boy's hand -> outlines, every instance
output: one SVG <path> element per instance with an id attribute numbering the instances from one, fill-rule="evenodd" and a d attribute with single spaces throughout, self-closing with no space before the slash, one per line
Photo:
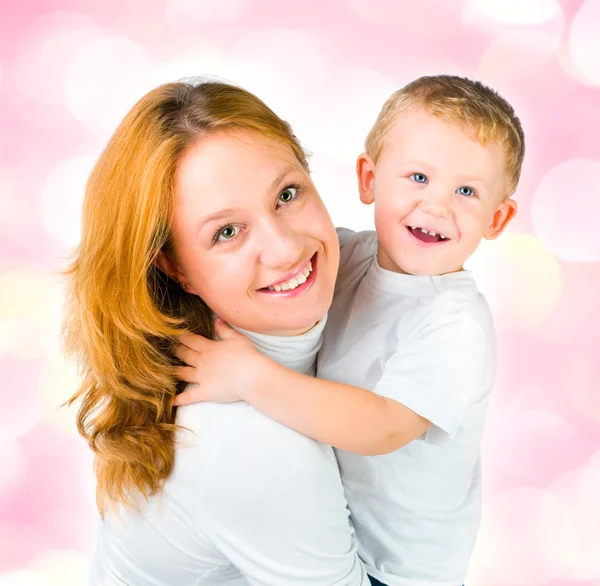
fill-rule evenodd
<path id="1" fill-rule="evenodd" d="M 176 356 L 188 366 L 177 367 L 176 371 L 179 379 L 196 385 L 175 397 L 174 406 L 180 406 L 203 401 L 224 403 L 244 400 L 243 393 L 254 384 L 260 384 L 259 379 L 265 373 L 268 359 L 257 351 L 249 339 L 218 319 L 215 323 L 215 330 L 221 341 L 213 341 L 195 334 L 185 334 L 179 337 L 181 344 L 175 351 Z"/>

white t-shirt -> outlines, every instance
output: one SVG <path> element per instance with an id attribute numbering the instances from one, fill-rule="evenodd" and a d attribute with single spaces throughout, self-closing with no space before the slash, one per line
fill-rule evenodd
<path id="1" fill-rule="evenodd" d="M 145 502 L 141 499 L 140 512 L 120 508 L 119 515 L 109 512 L 101 526 L 97 551 L 92 570 L 92 585 L 97 586 L 183 586 L 187 585 L 268 586 L 368 586 L 368 578 L 358 556 L 336 460 L 332 449 L 291 430 L 262 415 L 245 402 L 228 404 L 200 403 L 178 409 L 177 423 L 190 429 L 179 434 L 175 466 L 162 491 Z M 285 338 L 246 333 L 261 351 L 287 366 L 307 374 L 314 374 L 314 364 L 325 320 L 305 335 Z"/>
<path id="2" fill-rule="evenodd" d="M 318 357 L 318 377 L 369 389 L 400 402 L 433 424 L 423 436 L 391 454 L 367 457 L 336 450 L 346 494 L 359 544 L 359 554 L 370 574 L 389 586 L 462 586 L 480 522 L 481 506 L 480 443 L 485 412 L 495 367 L 495 338 L 491 315 L 485 299 L 478 291 L 470 272 L 464 271 L 441 276 L 413 276 L 383 270 L 376 261 L 377 241 L 375 232 L 356 233 L 342 229 L 338 231 L 342 247 L 340 271 L 333 305 L 330 311 L 322 348 Z"/>

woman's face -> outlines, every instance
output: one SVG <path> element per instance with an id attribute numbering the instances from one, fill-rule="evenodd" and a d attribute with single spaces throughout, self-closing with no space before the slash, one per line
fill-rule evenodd
<path id="1" fill-rule="evenodd" d="M 187 150 L 180 161 L 175 179 L 174 236 L 175 262 L 171 266 L 170 274 L 190 286 L 188 292 L 200 296 L 216 314 L 232 325 L 255 332 L 282 335 L 293 335 L 305 332 L 324 316 L 331 304 L 339 260 L 339 245 L 332 222 L 308 174 L 298 162 L 289 146 L 245 131 L 226 131 L 202 138 Z"/>

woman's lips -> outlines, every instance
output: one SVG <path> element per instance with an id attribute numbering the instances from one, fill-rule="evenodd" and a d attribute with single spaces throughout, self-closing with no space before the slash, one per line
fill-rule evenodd
<path id="1" fill-rule="evenodd" d="M 289 287 L 290 278 L 286 281 L 278 281 L 275 286 L 279 287 L 288 285 L 287 289 L 281 289 L 278 291 L 274 289 L 266 288 L 262 288 L 258 290 L 261 293 L 278 296 L 279 297 L 289 297 L 296 296 L 305 292 L 312 287 L 317 277 L 318 255 L 316 252 L 306 264 L 306 268 L 312 267 L 305 281 L 299 284 L 293 288 Z M 296 275 L 304 275 L 303 271 L 296 271 Z"/>

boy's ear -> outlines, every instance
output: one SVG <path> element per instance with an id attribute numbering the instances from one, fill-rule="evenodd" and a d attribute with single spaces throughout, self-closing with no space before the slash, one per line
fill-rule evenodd
<path id="1" fill-rule="evenodd" d="M 371 204 L 374 200 L 374 195 L 375 165 L 370 157 L 366 152 L 359 155 L 356 166 L 360 199 L 364 204 Z"/>
<path id="2" fill-rule="evenodd" d="M 492 240 L 498 237 L 517 213 L 517 203 L 514 199 L 506 198 L 497 209 L 484 235 L 487 240 Z"/>

